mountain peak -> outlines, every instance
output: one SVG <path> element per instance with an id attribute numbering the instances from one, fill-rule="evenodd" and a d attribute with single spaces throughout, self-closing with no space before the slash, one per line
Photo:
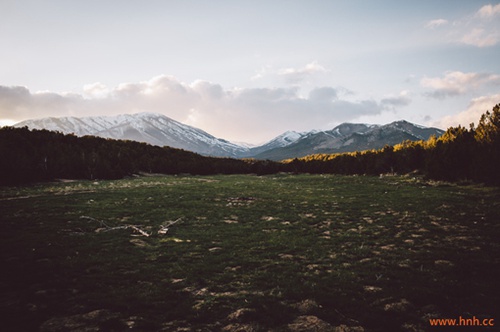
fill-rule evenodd
<path id="1" fill-rule="evenodd" d="M 213 136 L 200 129 L 178 122 L 162 114 L 146 112 L 111 116 L 46 118 L 24 121 L 14 125 L 14 127 L 22 127 L 26 126 L 31 129 L 44 129 L 62 132 L 66 134 L 72 133 L 78 136 L 92 135 L 107 138 L 133 140 L 160 146 L 169 146 L 195 152 L 203 155 L 238 158 L 245 157 L 253 157 L 259 159 L 271 159 L 276 160 L 300 157 L 310 154 L 321 153 L 338 153 L 381 148 L 386 145 L 394 145 L 406 140 L 426 140 L 432 135 L 440 136 L 444 131 L 434 128 L 429 128 L 413 124 L 404 120 L 395 121 L 386 125 L 373 125 L 357 123 L 343 123 L 328 131 L 313 130 L 308 132 L 300 132 L 289 130 L 260 146 L 254 147 L 242 144 L 236 144 Z"/>
<path id="2" fill-rule="evenodd" d="M 129 115 L 135 118 L 167 118 L 171 120 L 176 121 L 165 115 L 160 113 L 146 112 L 141 112 L 132 114 Z"/>
<path id="3" fill-rule="evenodd" d="M 360 133 L 366 132 L 367 131 L 375 127 L 379 127 L 376 125 L 371 125 L 359 123 L 342 123 L 331 130 L 326 132 L 327 133 L 337 137 L 349 135 L 355 132 Z"/>
<path id="4" fill-rule="evenodd" d="M 321 153 L 328 154 L 359 151 L 383 148 L 386 145 L 395 145 L 406 140 L 426 140 L 432 135 L 439 136 L 443 134 L 442 130 L 435 128 L 428 128 L 416 125 L 406 121 L 396 121 L 386 125 L 374 125 L 355 123 L 343 123 L 328 131 L 323 131 L 314 133 L 310 132 L 294 142 L 286 146 L 265 151 L 255 157 L 257 158 L 277 160 L 288 159 Z"/>
<path id="5" fill-rule="evenodd" d="M 161 114 L 143 112 L 134 114 L 126 114 L 111 116 L 81 117 L 46 118 L 24 121 L 14 125 L 14 127 L 22 127 L 26 126 L 31 129 L 45 129 L 62 132 L 66 134 L 74 134 L 78 136 L 92 135 L 106 138 L 132 140 L 148 143 L 153 145 L 174 147 L 195 152 L 200 154 L 213 156 L 236 157 L 249 149 L 221 139 L 216 138 L 200 129 L 183 124 Z"/>

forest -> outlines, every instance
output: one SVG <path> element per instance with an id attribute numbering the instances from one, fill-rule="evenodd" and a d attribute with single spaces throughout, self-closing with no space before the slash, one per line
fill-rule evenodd
<path id="1" fill-rule="evenodd" d="M 46 130 L 30 130 L 26 128 L 15 128 L 5 127 L 0 129 L 0 185 L 12 185 L 59 179 L 118 179 L 140 173 L 183 174 L 203 175 L 216 174 L 241 174 L 256 173 L 260 174 L 264 171 L 275 171 L 267 161 L 244 160 L 225 158 L 205 157 L 189 151 L 167 147 L 160 147 L 138 142 L 108 139 L 91 136 L 79 137 Z"/>
<path id="2" fill-rule="evenodd" d="M 461 126 L 451 127 L 440 137 L 432 137 L 426 141 L 406 141 L 394 146 L 387 146 L 382 149 L 335 154 L 320 154 L 278 162 L 266 160 L 240 159 L 206 157 L 188 151 L 165 147 L 160 147 L 132 141 L 122 141 L 89 136 L 81 137 L 43 130 L 35 130 L 7 127 L 0 128 L 0 185 L 14 185 L 61 179 L 117 179 L 141 173 L 184 174 L 202 175 L 219 174 L 271 174 L 280 172 L 344 174 L 351 175 L 375 175 L 392 173 L 405 174 L 416 172 L 430 179 L 448 181 L 470 181 L 484 183 L 490 185 L 500 185 L 500 103 L 481 116 L 477 125 L 472 124 L 467 128 Z"/>
<path id="3" fill-rule="evenodd" d="M 298 172 L 344 174 L 348 175 L 361 174 L 375 175 L 392 173 L 405 174 L 417 172 L 430 179 L 448 181 L 470 181 L 484 183 L 490 185 L 500 185 L 500 103 L 490 111 L 486 111 L 481 117 L 477 126 L 471 123 L 469 129 L 461 126 L 448 128 L 446 132 L 439 138 L 433 137 L 426 141 L 406 141 L 394 146 L 386 146 L 382 149 L 338 154 L 323 154 L 313 155 L 302 158 L 283 161 L 289 171 Z"/>

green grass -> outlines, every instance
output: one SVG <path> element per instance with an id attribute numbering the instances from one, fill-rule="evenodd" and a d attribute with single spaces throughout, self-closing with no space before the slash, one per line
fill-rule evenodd
<path id="1" fill-rule="evenodd" d="M 91 318 L 83 323 L 103 330 L 172 331 L 181 328 L 204 331 L 220 330 L 226 326 L 251 326 L 258 331 L 284 331 L 299 315 L 313 315 L 334 326 L 361 326 L 368 331 L 388 331 L 429 329 L 428 318 L 453 318 L 470 315 L 500 319 L 500 296 L 498 280 L 500 268 L 500 189 L 489 187 L 428 182 L 410 177 L 385 177 L 298 175 L 279 174 L 270 176 L 187 176 L 143 177 L 113 181 L 52 183 L 26 187 L 4 188 L 0 190 L 2 324 L 10 330 L 51 330 L 83 320 L 82 315 L 97 310 L 104 316 Z M 156 234 L 163 222 L 183 218 L 165 235 Z M 130 229 L 108 229 L 125 225 L 133 225 L 153 235 L 145 237 Z M 239 309 L 244 309 L 240 315 L 230 315 Z M 314 304 L 304 309 L 304 303 Z"/>

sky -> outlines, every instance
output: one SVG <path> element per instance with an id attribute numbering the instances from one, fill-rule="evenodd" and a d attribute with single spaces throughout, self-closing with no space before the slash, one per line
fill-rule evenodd
<path id="1" fill-rule="evenodd" d="M 110 115 L 150 112 L 163 114 L 177 121 L 200 128 L 215 136 L 235 142 L 262 143 L 286 131 L 328 130 L 343 122 L 382 124 L 403 119 L 417 124 L 445 129 L 451 126 L 477 124 L 481 114 L 500 102 L 500 1 L 462 0 L 379 1 L 337 0 L 170 1 L 166 0 L 0 0 L 0 125 L 10 125 L 23 120 L 47 117 Z"/>

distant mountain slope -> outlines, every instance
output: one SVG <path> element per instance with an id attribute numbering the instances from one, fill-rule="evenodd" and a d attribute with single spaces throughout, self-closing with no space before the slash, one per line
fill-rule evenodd
<path id="1" fill-rule="evenodd" d="M 13 127 L 22 127 L 26 126 L 31 129 L 44 129 L 61 132 L 66 134 L 73 133 L 78 136 L 92 135 L 107 138 L 130 140 L 138 141 L 160 146 L 168 146 L 188 150 L 204 155 L 238 157 L 247 152 L 248 148 L 215 137 L 198 128 L 186 125 L 160 114 L 144 113 L 129 115 L 85 117 L 79 118 L 75 117 L 47 118 L 23 121 Z"/>
<path id="2" fill-rule="evenodd" d="M 137 113 L 139 114 L 111 116 L 46 118 L 33 120 L 29 120 L 18 123 L 13 127 L 22 127 L 26 126 L 31 129 L 43 129 L 81 136 L 90 135 L 108 138 L 138 141 L 160 146 L 168 146 L 182 149 L 208 156 L 242 158 L 249 157 L 259 159 L 279 160 L 305 156 L 310 154 L 347 152 L 371 149 L 378 149 L 388 145 L 394 145 L 406 140 L 426 140 L 432 135 L 440 136 L 444 131 L 434 128 L 427 128 L 404 121 L 398 121 L 384 126 L 350 123 L 344 123 L 328 131 L 313 131 L 300 133 L 293 131 L 288 131 L 276 137 L 263 145 L 252 147 L 242 144 L 236 144 L 213 136 L 200 129 L 183 124 L 163 115 L 148 113 Z"/>
<path id="3" fill-rule="evenodd" d="M 252 157 L 260 154 L 268 150 L 282 148 L 291 144 L 304 137 L 308 133 L 301 133 L 293 131 L 288 131 L 259 146 L 254 147 L 250 148 L 247 152 L 242 155 L 244 157 Z"/>
<path id="4" fill-rule="evenodd" d="M 440 136 L 445 132 L 436 128 L 428 128 L 420 126 L 404 121 L 398 121 L 383 126 L 345 123 L 340 125 L 329 131 L 322 131 L 305 135 L 291 144 L 265 151 L 254 156 L 255 158 L 260 159 L 281 160 L 290 158 L 303 157 L 307 155 L 323 153 L 336 153 L 357 151 L 382 148 L 386 145 L 395 145 L 403 141 L 408 140 L 416 141 L 421 140 L 426 140 L 432 135 Z"/>

